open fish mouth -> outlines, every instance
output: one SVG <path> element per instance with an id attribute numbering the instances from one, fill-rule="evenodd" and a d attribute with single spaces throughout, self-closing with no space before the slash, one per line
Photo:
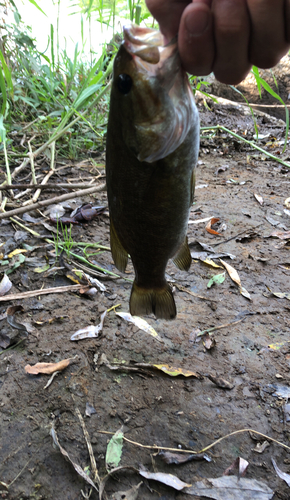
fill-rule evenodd
<path id="1" fill-rule="evenodd" d="M 163 41 L 163 35 L 158 31 L 154 29 L 141 27 L 131 24 L 126 24 L 123 29 L 124 37 L 124 45 L 128 53 L 138 58 L 136 62 L 138 66 L 142 66 L 145 71 L 155 73 L 162 66 L 164 61 L 167 60 L 175 54 L 177 55 L 177 37 L 171 42 L 168 45 L 164 46 Z M 152 65 L 158 65 L 156 68 L 152 67 Z"/>

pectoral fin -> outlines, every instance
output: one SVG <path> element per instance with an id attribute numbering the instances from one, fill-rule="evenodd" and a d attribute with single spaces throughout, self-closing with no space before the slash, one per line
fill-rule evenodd
<path id="1" fill-rule="evenodd" d="M 111 252 L 116 268 L 122 272 L 124 272 L 126 268 L 128 260 L 128 254 L 124 248 L 123 247 L 119 239 L 114 226 L 112 219 L 110 219 L 110 236 Z"/>
<path id="2" fill-rule="evenodd" d="M 174 258 L 172 259 L 174 263 L 180 270 L 184 270 L 188 271 L 190 267 L 191 263 L 191 258 L 190 249 L 189 249 L 187 237 L 185 237 L 185 239 L 178 252 Z"/>

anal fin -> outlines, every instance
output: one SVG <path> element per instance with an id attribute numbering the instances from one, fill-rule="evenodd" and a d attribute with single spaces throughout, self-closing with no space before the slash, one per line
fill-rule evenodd
<path id="1" fill-rule="evenodd" d="M 190 267 L 191 263 L 191 258 L 190 249 L 189 249 L 187 236 L 186 236 L 184 241 L 180 248 L 179 248 L 178 252 L 173 259 L 172 259 L 174 263 L 180 270 L 184 270 L 188 271 Z"/>
<path id="2" fill-rule="evenodd" d="M 168 283 L 165 282 L 164 286 L 158 288 L 146 289 L 138 286 L 134 280 L 131 292 L 130 303 L 130 313 L 137 316 L 149 314 L 153 312 L 158 319 L 174 319 L 176 316 L 176 307 L 175 302 L 171 288 Z"/>
<path id="3" fill-rule="evenodd" d="M 110 219 L 110 236 L 111 252 L 116 268 L 122 272 L 124 272 L 126 268 L 128 260 L 128 254 L 122 245 L 116 232 L 112 219 Z"/>

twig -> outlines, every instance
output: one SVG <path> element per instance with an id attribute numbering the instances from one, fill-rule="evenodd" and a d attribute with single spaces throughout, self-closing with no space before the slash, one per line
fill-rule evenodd
<path id="1" fill-rule="evenodd" d="M 257 228 L 261 226 L 263 223 L 259 224 L 256 225 L 256 226 L 248 228 L 237 234 L 227 239 L 211 245 L 213 247 L 220 246 L 218 245 L 226 243 L 232 240 L 237 238 L 245 233 L 250 232 L 248 231 L 253 231 Z"/>
<path id="2" fill-rule="evenodd" d="M 0 297 L 0 302 L 22 299 L 33 297 L 40 295 L 50 294 L 55 293 L 62 293 L 72 291 L 76 291 L 82 288 L 84 288 L 84 285 L 80 284 L 75 284 L 77 285 L 71 285 L 51 288 L 34 290 L 16 294 L 12 294 Z"/>
<path id="3" fill-rule="evenodd" d="M 195 297 L 212 302 L 218 302 L 218 301 L 213 299 L 209 297 L 205 297 L 195 293 L 190 290 L 187 289 L 181 285 L 175 283 L 175 285 L 179 290 L 187 293 Z"/>
<path id="4" fill-rule="evenodd" d="M 35 138 L 35 134 L 28 142 L 29 151 L 28 155 L 31 166 L 32 180 L 33 184 L 36 184 L 37 182 L 35 172 L 34 158 L 34 154 L 31 147 L 31 141 Z"/>
<path id="5" fill-rule="evenodd" d="M 35 454 L 33 454 L 21 470 L 11 482 L 8 486 L 8 490 L 10 489 L 13 484 L 20 476 L 28 466 L 31 461 L 35 456 Z M 39 450 L 39 447 L 38 450 L 37 449 L 36 453 L 36 455 Z"/>
<path id="6" fill-rule="evenodd" d="M 67 183 L 49 183 L 43 184 L 38 183 L 38 184 L 32 186 L 31 184 L 4 184 L 0 186 L 0 191 L 11 189 L 25 190 L 27 189 L 29 190 L 33 188 L 46 189 L 59 188 L 74 189 L 78 188 L 79 189 L 83 189 L 93 187 L 93 183 L 75 183 L 71 184 Z"/>
<path id="7" fill-rule="evenodd" d="M 198 451 L 191 450 L 187 450 L 176 448 L 171 448 L 155 445 L 144 445 L 138 442 L 133 441 L 123 436 L 124 440 L 134 445 L 147 449 L 155 449 L 176 452 L 194 454 L 200 454 L 210 449 L 217 444 L 225 439 L 234 435 L 242 433 L 249 432 L 256 434 L 262 437 L 267 440 L 269 440 L 285 448 L 290 451 L 290 447 L 276 440 L 253 429 L 249 428 L 245 428 L 228 434 L 220 438 L 209 445 Z M 97 433 L 113 435 L 116 434 L 113 432 L 98 430 Z"/>
<path id="8" fill-rule="evenodd" d="M 96 463 L 91 444 L 88 432 L 86 428 L 85 423 L 81 414 L 78 408 L 79 407 L 75 407 L 75 411 L 80 421 L 83 431 L 84 435 L 87 445 L 90 457 L 91 466 L 94 480 L 95 483 L 96 481 L 100 487 L 101 480 L 99 476 L 99 475 Z M 72 397 L 75 403 L 77 403 L 76 402 L 74 397 L 72 393 Z"/>
<path id="9" fill-rule="evenodd" d="M 41 183 L 41 185 L 45 185 L 49 179 L 55 172 L 54 160 L 55 156 L 55 143 L 54 141 L 51 145 L 51 166 L 50 170 L 46 176 L 44 178 Z M 32 199 L 27 201 L 23 203 L 23 207 L 24 206 L 30 205 L 36 202 L 39 197 L 39 196 L 41 193 L 41 189 L 37 189 Z"/>
<path id="10" fill-rule="evenodd" d="M 47 206 L 74 198 L 75 197 L 79 197 L 95 193 L 104 190 L 107 184 L 101 184 L 103 185 L 96 186 L 89 189 L 82 190 L 71 193 L 69 193 L 36 203 L 27 207 L 22 207 L 0 214 L 0 220 L 8 218 L 12 216 L 17 215 Z"/>
<path id="11" fill-rule="evenodd" d="M 224 324 L 214 327 L 206 329 L 202 331 L 197 334 L 197 337 L 199 337 L 207 333 L 209 333 L 209 334 L 214 331 L 225 328 L 226 327 L 234 325 L 239 323 L 245 319 L 246 317 L 245 315 L 244 317 L 236 321 Z"/>

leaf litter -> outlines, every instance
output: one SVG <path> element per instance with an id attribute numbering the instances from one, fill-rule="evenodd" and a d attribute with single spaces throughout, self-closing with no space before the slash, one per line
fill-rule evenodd
<path id="1" fill-rule="evenodd" d="M 204 240 L 205 245 L 212 244 L 212 251 L 207 251 L 201 245 L 196 253 L 200 252 L 199 258 L 195 254 L 194 259 L 198 261 L 193 263 L 191 276 L 183 277 L 170 269 L 170 274 L 176 282 L 176 289 L 182 283 L 188 294 L 178 294 L 179 317 L 174 324 L 168 325 L 161 322 L 153 322 L 152 318 L 145 318 L 150 325 L 152 324 L 156 332 L 162 332 L 162 338 L 169 342 L 165 345 L 154 342 L 148 335 L 141 336 L 135 335 L 130 339 L 130 332 L 125 323 L 118 322 L 118 318 L 112 315 L 106 319 L 104 330 L 107 335 L 70 346 L 69 339 L 77 324 L 87 324 L 88 318 L 92 318 L 95 325 L 99 321 L 99 317 L 103 311 L 108 309 L 110 305 L 108 297 L 115 295 L 121 296 L 122 308 L 126 308 L 128 304 L 128 298 L 127 279 L 132 279 L 132 272 L 121 276 L 108 278 L 118 280 L 113 285 L 110 281 L 106 291 L 95 285 L 99 293 L 92 299 L 79 293 L 80 288 L 63 287 L 67 278 L 61 274 L 56 264 L 50 274 L 40 273 L 31 280 L 32 271 L 27 267 L 32 266 L 42 268 L 47 266 L 45 258 L 46 249 L 37 249 L 38 256 L 32 259 L 27 252 L 20 252 L 8 257 L 14 250 L 21 250 L 22 244 L 15 240 L 7 246 L 2 256 L 7 255 L 6 263 L 1 260 L 1 269 L 6 270 L 6 265 L 13 284 L 14 293 L 9 296 L 7 301 L 18 300 L 25 301 L 25 312 L 16 312 L 14 320 L 18 323 L 23 322 L 18 318 L 23 315 L 31 315 L 33 319 L 33 324 L 37 324 L 39 317 L 36 311 L 26 307 L 29 301 L 37 296 L 45 304 L 47 316 L 55 317 L 69 316 L 66 324 L 58 325 L 52 321 L 44 324 L 40 334 L 36 337 L 27 335 L 21 349 L 15 349 L 2 355 L 2 360 L 12 354 L 11 361 L 4 360 L 3 365 L 7 368 L 17 360 L 18 365 L 22 355 L 29 363 L 31 355 L 40 359 L 51 349 L 48 344 L 57 346 L 60 352 L 60 356 L 67 357 L 67 352 L 71 348 L 78 350 L 85 361 L 79 373 L 72 377 L 73 381 L 60 377 L 59 385 L 61 390 L 57 391 L 56 385 L 45 395 L 46 399 L 39 401 L 41 395 L 36 393 L 33 387 L 26 385 L 31 377 L 18 378 L 18 374 L 10 383 L 9 377 L 5 377 L 5 384 L 0 386 L 3 393 L 5 404 L 2 408 L 3 440 L 10 443 L 14 430 L 5 418 L 10 418 L 10 401 L 13 406 L 15 429 L 17 425 L 16 408 L 21 419 L 25 422 L 25 416 L 19 407 L 19 395 L 24 398 L 23 405 L 26 410 L 30 403 L 37 405 L 44 423 L 48 427 L 50 410 L 53 406 L 59 427 L 60 437 L 63 429 L 63 423 L 67 417 L 69 425 L 66 431 L 68 440 L 75 441 L 78 437 L 77 431 L 74 420 L 69 415 L 69 404 L 67 400 L 68 391 L 74 391 L 77 397 L 83 402 L 87 399 L 98 409 L 98 420 L 108 427 L 108 414 L 110 426 L 116 425 L 119 420 L 129 419 L 127 424 L 134 437 L 134 432 L 138 434 L 144 432 L 144 441 L 149 436 L 154 428 L 154 441 L 161 442 L 161 432 L 166 432 L 168 437 L 174 435 L 174 441 L 178 442 L 182 437 L 187 443 L 193 436 L 188 434 L 187 429 L 197 429 L 198 434 L 206 436 L 208 443 L 209 428 L 214 433 L 221 434 L 221 427 L 217 428 L 216 415 L 210 408 L 217 408 L 222 403 L 225 408 L 228 404 L 229 412 L 223 411 L 226 418 L 225 426 L 236 429 L 243 418 L 241 408 L 242 404 L 246 420 L 252 417 L 256 421 L 247 404 L 246 397 L 240 402 L 237 395 L 230 395 L 226 402 L 214 393 L 222 393 L 212 387 L 202 400 L 203 389 L 197 388 L 204 383 L 181 378 L 156 377 L 156 372 L 154 382 L 158 381 L 158 392 L 154 393 L 153 386 L 146 385 L 147 381 L 141 380 L 130 376 L 125 377 L 110 373 L 106 370 L 100 369 L 95 380 L 95 367 L 92 361 L 93 357 L 100 352 L 106 352 L 112 359 L 121 358 L 129 367 L 131 358 L 140 361 L 149 361 L 149 365 L 157 364 L 163 366 L 167 366 L 171 369 L 186 366 L 193 369 L 197 375 L 201 370 L 201 365 L 205 365 L 203 372 L 209 372 L 208 366 L 212 364 L 213 373 L 228 373 L 226 370 L 219 372 L 217 360 L 230 372 L 228 377 L 239 374 L 241 384 L 239 388 L 246 389 L 248 384 L 257 384 L 255 374 L 262 374 L 266 382 L 270 382 L 279 370 L 275 367 L 276 358 L 268 359 L 272 352 L 265 352 L 259 360 L 252 350 L 253 362 L 249 361 L 247 349 L 241 351 L 239 344 L 233 347 L 232 339 L 237 339 L 242 342 L 244 336 L 250 336 L 252 332 L 256 342 L 266 345 L 278 344 L 279 340 L 283 340 L 283 335 L 287 333 L 281 318 L 287 315 L 287 311 L 282 301 L 277 305 L 275 316 L 271 313 L 274 296 L 264 297 L 261 288 L 266 283 L 271 284 L 271 289 L 275 291 L 284 290 L 288 293 L 285 283 L 288 278 L 287 268 L 283 268 L 284 276 L 276 263 L 287 262 L 286 255 L 281 252 L 287 252 L 289 215 L 282 210 L 284 206 L 287 210 L 286 190 L 283 185 L 285 174 L 275 169 L 275 164 L 253 155 L 248 150 L 247 155 L 249 159 L 245 160 L 245 152 L 239 156 L 240 164 L 229 159 L 230 176 L 237 180 L 226 185 L 216 184 L 214 206 L 218 208 L 219 215 L 226 223 L 230 236 L 239 234 L 243 231 L 249 234 L 250 227 L 261 221 L 260 215 L 261 209 L 252 194 L 243 189 L 243 182 L 251 176 L 256 179 L 255 188 L 268 201 L 263 204 L 263 212 L 269 206 L 273 209 L 270 213 L 276 222 L 286 227 L 278 236 L 286 246 L 280 248 L 272 246 L 271 239 L 264 239 L 262 226 L 261 232 L 255 234 L 255 242 L 251 241 L 251 237 L 239 240 L 237 236 L 233 236 L 234 241 L 222 241 L 222 247 L 215 247 L 217 238 L 204 230 L 204 224 L 189 224 L 191 237 L 197 235 Z M 231 313 L 237 314 L 243 310 L 243 306 L 239 301 L 240 297 L 236 295 L 232 301 L 229 291 L 229 281 L 227 280 L 222 287 L 217 286 L 207 291 L 207 283 L 211 276 L 210 271 L 199 261 L 203 260 L 210 266 L 216 258 L 236 258 L 240 266 L 245 268 L 244 278 L 246 287 L 254 290 L 256 302 L 251 303 L 254 312 L 260 311 L 256 323 L 245 322 L 240 329 L 230 327 L 236 323 L 232 319 Z M 207 182 L 208 190 L 197 190 L 198 203 L 202 208 L 200 215 L 201 220 L 208 214 L 212 213 L 212 181 L 221 179 L 213 179 L 213 174 L 218 166 L 218 162 L 226 156 L 226 150 L 235 155 L 235 148 L 222 131 L 208 141 L 202 139 L 201 156 L 204 161 L 199 170 L 200 183 Z M 52 204 L 52 200 L 46 200 L 48 204 L 23 208 L 28 213 L 28 208 L 34 211 L 30 223 L 26 218 L 20 219 L 21 213 L 15 214 L 19 219 L 12 221 L 8 217 L 15 217 L 8 210 L 19 208 L 11 206 L 14 202 L 12 197 L 8 199 L 11 205 L 6 207 L 7 211 L 2 218 L 2 238 L 9 240 L 12 233 L 6 238 L 6 229 L 13 231 L 18 222 L 32 229 L 32 224 L 38 224 L 40 235 L 38 241 L 49 238 L 47 231 L 52 231 L 52 224 L 47 224 L 37 210 Z M 81 226 L 75 226 L 73 231 L 83 231 L 81 238 L 85 234 L 84 242 L 91 243 L 99 233 L 107 245 L 108 225 L 107 215 L 102 220 L 88 221 Z M 76 482 L 71 480 L 71 475 L 66 484 L 67 469 L 61 480 L 62 471 L 59 462 L 57 471 L 51 459 L 51 469 L 57 484 L 62 486 L 52 493 L 40 492 L 44 495 L 57 498 L 59 491 L 67 491 L 72 497 L 76 495 Z M 243 257 L 243 251 L 254 243 L 259 245 L 268 258 L 269 265 L 256 263 Z M 226 327 L 232 331 L 226 330 L 216 337 L 216 344 L 214 354 L 207 352 L 204 348 L 213 331 Z M 105 206 L 107 202 L 103 196 L 96 201 L 86 192 L 84 201 L 78 199 L 76 209 L 80 208 L 90 200 L 92 207 Z M 56 168 L 64 169 L 65 178 L 70 176 L 72 171 L 77 167 L 79 171 L 73 175 L 81 177 L 83 173 L 83 165 L 79 166 L 73 161 L 67 169 L 56 161 Z M 19 483 L 21 488 L 25 488 L 28 476 L 31 485 L 35 483 L 35 475 L 31 466 L 30 471 L 24 471 L 22 480 L 16 481 L 15 486 Z M 229 446 L 220 460 L 215 457 L 214 471 L 219 471 L 219 464 L 224 462 L 231 463 L 231 447 Z M 52 458 L 51 452 L 45 442 L 39 453 L 35 454 L 35 459 L 39 461 Z M 189 334 L 194 328 L 204 337 L 204 342 L 196 345 L 189 343 Z M 45 163 L 45 156 L 36 165 L 37 173 L 41 179 L 50 166 Z M 109 258 L 102 255 L 96 259 L 110 271 L 114 272 Z M 33 442 L 27 425 L 27 431 L 23 436 L 19 434 L 19 441 L 25 440 L 26 444 Z M 279 359 L 286 371 L 289 363 L 282 348 Z M 22 470 L 22 466 L 18 466 L 19 462 L 13 459 L 14 463 L 7 461 L 7 469 L 12 469 Z M 91 172 L 85 174 L 89 177 L 84 182 L 90 182 L 96 176 L 95 166 L 91 165 Z M 185 464 L 183 476 L 188 484 L 191 483 L 192 473 L 184 474 L 189 470 Z M 120 482 L 117 487 L 125 494 L 129 491 L 118 475 Z M 256 410 L 259 414 L 260 397 L 253 392 Z M 282 432 L 278 422 L 274 423 L 272 415 L 268 417 L 275 428 L 275 432 Z M 149 497 L 149 492 L 143 486 L 139 494 L 142 499 Z M 98 443 L 98 458 L 102 461 L 99 454 L 105 452 L 105 446 Z M 234 363 L 241 364 L 241 357 L 246 370 L 246 375 L 237 371 L 242 368 Z M 213 109 L 207 118 L 212 121 L 217 119 Z M 25 195 L 24 200 L 29 202 L 35 189 Z M 237 402 L 240 414 L 237 419 L 233 404 Z M 260 420 L 259 427 L 268 426 L 263 420 L 263 415 L 259 415 Z M 266 326 L 258 326 L 260 318 L 266 318 Z M 198 296 L 206 299 L 207 303 L 202 302 L 202 308 L 198 304 Z M 23 171 L 30 181 L 31 177 L 30 168 Z M 17 494 L 31 496 L 34 492 L 28 491 Z M 188 398 L 188 392 L 184 392 L 184 387 L 193 390 Z M 208 476 L 206 468 L 201 468 L 204 477 Z M 76 252 L 79 256 L 83 255 L 80 246 Z M 24 273 L 28 271 L 29 280 L 24 280 Z M 97 275 L 100 280 L 106 279 L 104 272 L 101 276 Z M 27 139 L 22 135 L 23 143 L 25 149 Z M 29 290 L 29 294 L 24 294 L 22 286 Z M 267 376 L 262 363 L 262 358 L 267 368 Z M 176 408 L 180 410 L 178 418 L 174 412 Z M 23 389 L 20 394 L 16 392 L 20 385 Z M 87 476 L 87 467 L 83 466 L 82 470 Z M 239 498 L 243 498 L 238 490 L 232 489 L 237 493 Z M 171 493 L 166 491 L 165 497 L 171 498 Z M 263 177 L 269 182 L 269 187 L 263 182 Z M 269 404 L 267 398 L 263 403 L 267 408 Z M 276 123 L 273 119 L 266 129 Z M 63 171 L 59 169 L 57 182 Z M 240 208 L 247 207 L 247 215 Z M 83 387 L 88 391 L 88 395 L 81 391 Z M 221 249 L 225 253 L 218 254 L 217 248 Z M 158 400 L 159 395 L 163 395 L 163 402 Z M 167 424 L 167 418 L 172 420 L 173 424 Z M 275 322 L 276 331 L 270 329 Z M 3 321 L 4 328 L 8 326 L 7 321 Z M 53 260 L 50 256 L 49 263 L 53 266 Z M 202 364 L 197 356 L 203 356 Z M 6 385 L 8 381 L 10 384 L 6 393 Z M 13 166 L 18 160 L 13 157 Z M 84 463 L 86 459 L 83 454 L 81 459 Z M 48 284 L 53 278 L 56 283 Z M 54 235 L 57 235 L 57 230 L 54 226 Z M 79 270 L 76 263 L 73 270 Z M 128 484 L 129 474 L 124 482 Z M 246 216 L 246 221 L 253 222 L 251 225 L 244 221 Z M 205 297 L 209 292 L 213 297 Z M 132 454 L 132 464 L 136 457 Z M 223 205 L 226 198 L 226 211 Z M 61 163 L 63 157 L 57 156 Z M 78 291 L 77 295 L 70 293 L 74 291 Z M 205 416 L 206 411 L 209 415 L 208 420 Z M 256 371 L 252 366 L 257 363 Z M 12 188 L 15 194 L 18 188 Z M 280 212 L 280 216 L 275 216 L 276 212 Z M 7 397 L 9 387 L 11 395 Z M 267 123 L 267 116 L 262 119 Z M 81 411 L 85 412 L 84 403 Z M 54 203 L 63 203 L 63 201 L 55 201 Z M 153 419 L 158 415 L 159 421 Z M 153 488 L 158 489 L 157 482 Z M 227 498 L 224 491 L 223 500 Z M 270 370 L 273 363 L 273 374 Z M 140 425 L 146 422 L 147 427 Z M 272 480 L 269 474 L 269 485 Z M 229 120 L 229 112 L 225 118 Z M 270 331 L 267 339 L 266 331 Z M 151 370 L 144 367 L 145 372 Z M 60 483 L 63 479 L 65 487 Z M 201 252 L 206 253 L 201 258 Z M 220 486 L 215 488 L 220 492 Z M 19 133 L 15 134 L 20 140 Z M 87 483 L 89 488 L 94 486 Z M 276 132 L 272 136 L 278 137 Z M 97 197 L 98 189 L 94 193 Z M 11 196 L 9 191 L 5 195 Z M 232 203 L 231 196 L 236 203 Z M 9 223 L 4 226 L 3 221 Z M 53 289 L 54 285 L 61 285 Z M 105 372 L 105 379 L 101 378 Z M 53 490 L 53 483 L 49 486 Z M 44 481 L 41 487 L 45 488 Z M 134 385 L 136 379 L 139 383 Z M 206 166 L 206 172 L 202 171 Z M 253 208 L 255 203 L 257 210 Z M 87 274 L 93 275 L 87 270 Z M 69 311 L 69 315 L 63 314 Z M 107 399 L 103 395 L 107 393 Z M 218 118 L 223 119 L 221 114 Z M 260 299 L 265 300 L 263 304 Z M 24 478 L 25 473 L 29 475 Z M 86 189 L 90 189 L 86 184 Z M 216 327 L 212 325 L 221 325 Z M 136 430 L 134 426 L 136 421 Z M 218 422 L 219 426 L 223 424 Z M 135 495 L 136 491 L 131 494 Z"/>

